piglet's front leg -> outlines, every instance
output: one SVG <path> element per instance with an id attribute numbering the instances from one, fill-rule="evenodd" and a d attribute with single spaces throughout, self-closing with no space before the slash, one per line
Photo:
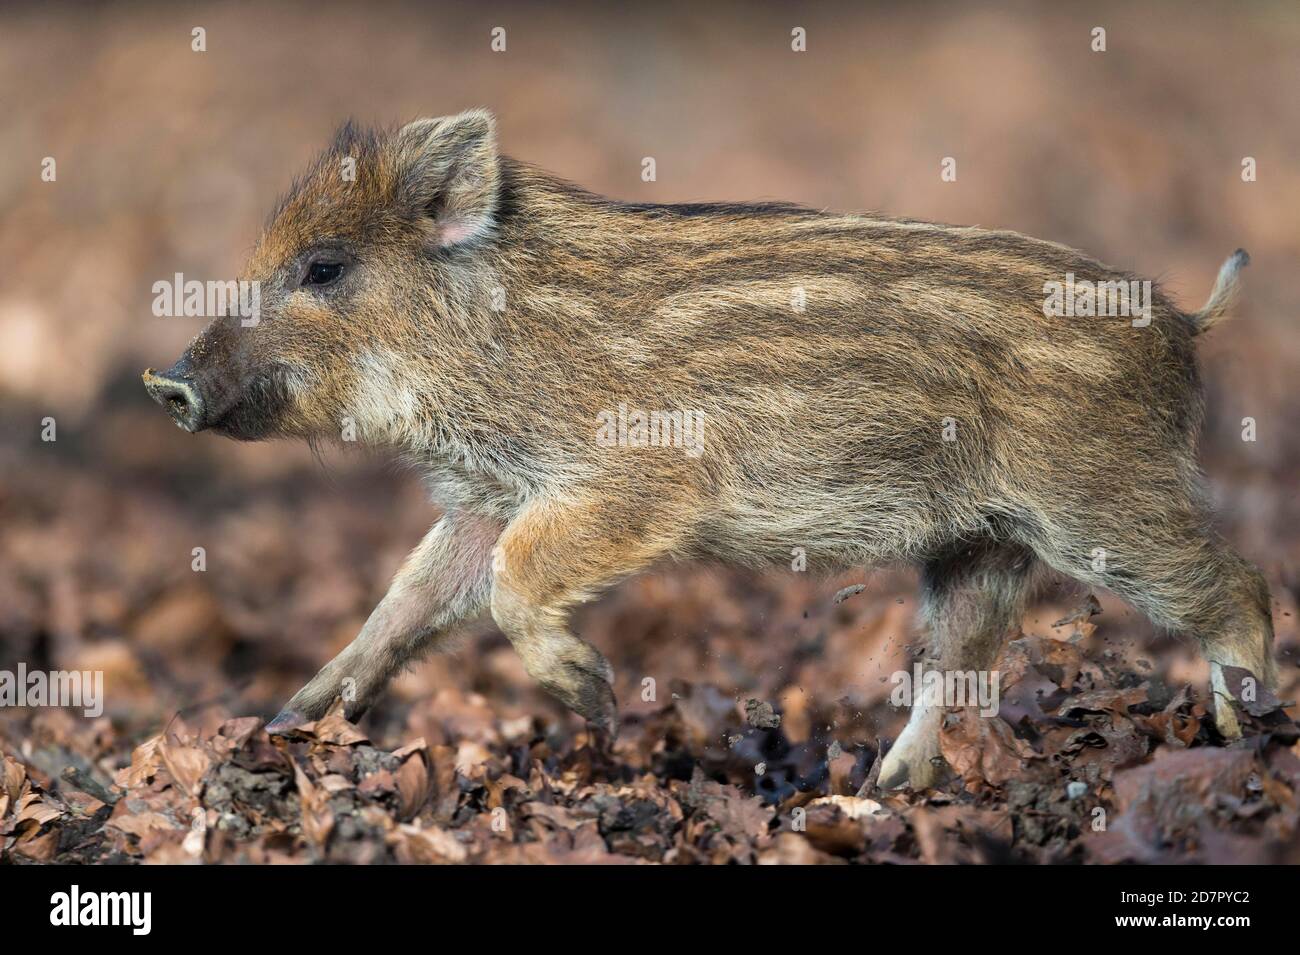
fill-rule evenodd
<path id="1" fill-rule="evenodd" d="M 400 569 L 384 599 L 376 607 L 356 639 L 305 685 L 267 726 L 269 733 L 283 732 L 323 716 L 338 699 L 342 699 L 346 718 L 356 719 L 375 701 L 396 673 L 423 654 L 437 649 L 460 623 L 487 610 L 491 589 L 491 553 L 503 525 L 481 516 L 449 513 L 436 523 Z"/>

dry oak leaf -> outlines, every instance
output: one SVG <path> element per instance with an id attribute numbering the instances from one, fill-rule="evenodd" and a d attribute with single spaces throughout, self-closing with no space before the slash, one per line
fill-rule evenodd
<path id="1" fill-rule="evenodd" d="M 952 769 L 971 787 L 987 784 L 997 787 L 1024 774 L 1028 762 L 1040 758 L 1026 742 L 1017 738 L 1005 721 L 996 716 L 984 717 L 976 707 L 948 709 L 941 726 L 940 747 L 942 755 Z"/>
<path id="2" fill-rule="evenodd" d="M 59 845 L 59 830 L 53 827 L 43 832 L 41 826 L 34 823 L 30 823 L 22 828 L 12 848 L 13 852 L 37 862 L 48 862 L 53 861 Z"/>
<path id="3" fill-rule="evenodd" d="M 133 750 L 130 765 L 119 770 L 114 777 L 114 782 L 118 787 L 128 790 L 147 786 L 154 778 L 162 766 L 162 759 L 159 749 L 164 737 L 160 734 L 145 741 Z"/>
<path id="4" fill-rule="evenodd" d="M 61 808 L 52 800 L 34 791 L 29 791 L 18 800 L 15 810 L 16 821 L 20 823 L 33 821 L 39 826 L 57 820 L 62 813 Z"/>
<path id="5" fill-rule="evenodd" d="M 212 758 L 205 749 L 194 741 L 184 741 L 172 735 L 161 741 L 158 747 L 158 753 L 173 781 L 189 796 L 197 798 L 201 790 L 202 780 L 212 764 Z"/>
<path id="6" fill-rule="evenodd" d="M 240 750 L 263 725 L 263 720 L 257 717 L 243 717 L 227 720 L 219 726 L 211 742 L 214 750 L 218 756 L 224 759 L 234 752 Z"/>
<path id="7" fill-rule="evenodd" d="M 433 791 L 432 779 L 426 753 L 422 746 L 408 753 L 394 775 L 399 799 L 399 818 L 406 821 L 415 817 L 428 801 Z"/>
<path id="8" fill-rule="evenodd" d="M 1250 715 L 1256 717 L 1264 717 L 1294 704 L 1289 702 L 1283 702 L 1264 685 L 1249 669 L 1225 665 L 1222 669 L 1226 686 L 1238 704 Z"/>
<path id="9" fill-rule="evenodd" d="M 399 864 L 452 864 L 465 862 L 468 857 L 468 850 L 450 831 L 439 827 L 424 828 L 413 824 L 401 824 L 386 836 L 387 844 L 392 848 Z"/>
<path id="10" fill-rule="evenodd" d="M 120 832 L 134 836 L 141 840 L 155 831 L 172 832 L 187 828 L 179 825 L 165 814 L 153 810 L 133 811 L 129 804 L 140 805 L 136 800 L 124 798 L 118 801 L 106 825 Z"/>
<path id="11" fill-rule="evenodd" d="M 783 831 L 776 834 L 770 847 L 760 852 L 757 859 L 759 865 L 803 865 L 848 864 L 846 860 L 818 850 L 810 839 L 791 831 Z"/>
<path id="12" fill-rule="evenodd" d="M 1102 607 L 1094 594 L 1088 593 L 1082 605 L 1063 618 L 1052 624 L 1053 630 L 1069 626 L 1073 629 L 1066 639 L 1073 644 L 1091 636 L 1096 630 L 1096 625 L 1090 622 L 1091 617 L 1101 613 Z"/>
<path id="13" fill-rule="evenodd" d="M 325 788 L 315 785 L 295 761 L 294 767 L 295 779 L 300 799 L 302 830 L 305 837 L 316 846 L 324 846 L 334 826 L 334 815 L 328 805 L 329 792 Z"/>
<path id="14" fill-rule="evenodd" d="M 9 804 L 16 803 L 22 791 L 22 786 L 27 774 L 22 763 L 8 756 L 3 756 L 3 773 L 1 781 L 4 790 L 0 797 L 6 799 Z M 4 816 L 4 810 L 0 808 L 0 816 Z"/>
<path id="15" fill-rule="evenodd" d="M 1185 748 L 1193 742 L 1200 728 L 1200 716 L 1204 713 L 1191 703 L 1189 689 L 1185 684 L 1173 696 L 1163 711 L 1149 715 L 1131 713 L 1127 716 L 1140 729 L 1152 737 L 1177 748 Z"/>
<path id="16" fill-rule="evenodd" d="M 766 837 L 774 812 L 756 796 L 746 796 L 736 787 L 715 782 L 709 779 L 696 767 L 694 776 L 681 801 L 690 808 L 712 820 L 725 835 L 733 839 L 748 841 L 761 840 Z"/>
<path id="17" fill-rule="evenodd" d="M 1096 672 L 1096 667 L 1085 659 L 1077 646 L 1063 641 L 1030 635 L 1025 635 L 1004 645 L 993 668 L 1001 674 L 1001 685 L 1004 690 L 1019 681 L 1031 667 L 1066 691 L 1071 689 L 1083 671 Z"/>
<path id="18" fill-rule="evenodd" d="M 297 731 L 315 738 L 318 742 L 335 745 L 348 746 L 369 742 L 369 738 L 341 714 L 341 704 L 336 704 L 335 708 L 316 721 L 307 723 L 297 729 Z"/>
<path id="19" fill-rule="evenodd" d="M 854 796 L 838 795 L 830 795 L 812 800 L 810 806 L 830 805 L 836 807 L 848 818 L 853 820 L 862 819 L 869 819 L 889 814 L 882 805 L 874 800 Z"/>
<path id="20" fill-rule="evenodd" d="M 1122 689 L 1104 688 L 1076 694 L 1063 700 L 1058 708 L 1058 714 L 1068 717 L 1076 717 L 1083 712 L 1108 712 L 1128 717 L 1130 707 L 1148 702 L 1150 685 L 1145 682 L 1138 686 Z"/>
<path id="21" fill-rule="evenodd" d="M 880 805 L 871 800 L 840 796 L 815 798 L 806 808 L 804 820 L 804 832 L 810 845 L 820 851 L 839 856 L 854 855 L 862 850 L 866 842 L 866 828 L 872 824 L 874 809 L 881 809 Z"/>

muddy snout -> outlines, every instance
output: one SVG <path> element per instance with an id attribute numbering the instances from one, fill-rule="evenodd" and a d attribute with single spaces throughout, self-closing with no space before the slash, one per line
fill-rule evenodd
<path id="1" fill-rule="evenodd" d="M 166 410 L 179 427 L 192 433 L 202 430 L 206 425 L 206 405 L 187 359 L 183 358 L 168 369 L 158 373 L 149 368 L 141 375 L 144 385 L 151 397 Z"/>

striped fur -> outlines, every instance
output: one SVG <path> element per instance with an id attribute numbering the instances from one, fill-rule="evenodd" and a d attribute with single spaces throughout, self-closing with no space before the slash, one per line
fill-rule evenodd
<path id="1" fill-rule="evenodd" d="M 1203 312 L 1186 315 L 1156 287 L 1148 327 L 1115 317 L 1049 317 L 1042 307 L 1046 282 L 1137 280 L 1063 246 L 1005 232 L 771 204 L 636 205 L 603 198 L 496 152 L 492 117 L 478 110 L 377 135 L 348 128 L 276 210 L 247 275 L 262 281 L 264 322 L 250 330 L 218 322 L 194 345 L 234 404 L 218 429 L 239 438 L 336 435 L 351 420 L 365 442 L 393 447 L 423 468 L 432 494 L 448 511 L 354 646 L 300 692 L 273 726 L 319 715 L 339 693 L 346 668 L 369 690 L 348 705 L 358 713 L 397 667 L 434 646 L 466 615 L 489 609 L 540 683 L 597 725 L 616 725 L 608 663 L 566 627 L 571 607 L 662 558 L 718 560 L 751 566 L 788 563 L 796 547 L 821 569 L 906 560 L 923 566 L 934 666 L 987 669 L 1002 637 L 1015 631 L 1030 583 L 1044 567 L 1118 592 L 1162 625 L 1200 636 L 1211 659 L 1273 677 L 1267 585 L 1211 530 L 1195 455 L 1203 409 L 1193 336 L 1222 317 L 1244 258 L 1233 257 Z M 598 417 L 620 406 L 649 411 L 695 410 L 704 422 L 703 453 L 691 457 L 677 447 L 611 447 L 596 440 Z M 886 782 L 919 786 L 934 781 L 935 715 L 920 712 L 884 765 Z M 304 265 L 324 254 L 347 263 L 345 276 L 329 290 L 301 286 Z M 1233 731 L 1232 707 L 1220 706 L 1220 726 Z M 356 160 L 356 181 L 338 175 L 346 159 Z"/>

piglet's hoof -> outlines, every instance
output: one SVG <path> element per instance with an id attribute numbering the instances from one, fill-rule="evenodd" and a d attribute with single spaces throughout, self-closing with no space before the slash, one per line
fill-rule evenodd
<path id="1" fill-rule="evenodd" d="M 281 735 L 286 734 L 310 721 L 298 711 L 286 708 L 278 713 L 265 727 L 267 732 L 272 735 Z"/>

